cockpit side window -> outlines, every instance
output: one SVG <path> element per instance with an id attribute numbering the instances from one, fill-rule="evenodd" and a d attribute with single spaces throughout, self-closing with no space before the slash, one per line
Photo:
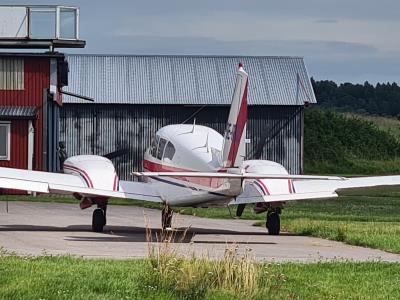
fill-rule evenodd
<path id="1" fill-rule="evenodd" d="M 172 161 L 173 158 L 175 153 L 175 148 L 171 142 L 168 142 L 165 149 L 164 153 L 163 160 L 167 160 Z"/>
<path id="2" fill-rule="evenodd" d="M 163 155 L 164 150 L 167 142 L 165 139 L 161 138 L 158 145 L 157 154 L 157 159 L 161 160 Z"/>
<path id="3" fill-rule="evenodd" d="M 154 157 L 156 157 L 157 152 L 157 148 L 159 141 L 159 137 L 158 135 L 154 138 L 153 138 L 150 150 L 150 154 Z"/>

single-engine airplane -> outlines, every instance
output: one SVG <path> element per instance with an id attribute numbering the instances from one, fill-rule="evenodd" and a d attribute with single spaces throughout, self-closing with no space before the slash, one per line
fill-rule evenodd
<path id="1" fill-rule="evenodd" d="M 400 185 L 400 176 L 387 176 L 348 178 L 330 176 L 290 175 L 282 165 L 275 162 L 266 160 L 245 160 L 245 147 L 247 116 L 248 76 L 241 64 L 239 64 L 226 130 L 223 136 L 211 128 L 194 124 L 169 125 L 158 130 L 149 149 L 145 152 L 143 166 L 145 172 L 133 172 L 132 175 L 140 178 L 141 182 L 119 180 L 112 162 L 105 157 L 92 155 L 81 155 L 70 157 L 64 162 L 63 173 L 54 173 L 6 168 L 0 168 L 0 188 L 21 190 L 45 193 L 70 194 L 79 200 L 81 209 L 96 205 L 92 219 L 92 230 L 101 233 L 106 223 L 106 211 L 109 198 L 123 198 L 164 203 L 161 219 L 163 228 L 171 227 L 172 215 L 172 208 L 179 206 L 206 207 L 225 206 L 231 204 L 238 204 L 236 215 L 241 217 L 245 204 L 254 203 L 256 212 L 266 212 L 266 224 L 269 234 L 278 235 L 280 231 L 280 215 L 283 204 L 288 201 L 296 201 L 314 199 L 324 199 L 337 197 L 337 191 L 341 189 L 391 185 Z"/>

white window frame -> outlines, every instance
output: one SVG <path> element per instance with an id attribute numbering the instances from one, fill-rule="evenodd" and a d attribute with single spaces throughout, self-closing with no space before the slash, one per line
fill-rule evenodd
<path id="1" fill-rule="evenodd" d="M 7 151 L 6 156 L 0 156 L 0 160 L 3 161 L 9 161 L 10 159 L 11 134 L 11 122 L 6 122 L 2 121 L 1 123 L 0 121 L 0 126 L 2 127 L 6 127 L 7 129 Z"/>

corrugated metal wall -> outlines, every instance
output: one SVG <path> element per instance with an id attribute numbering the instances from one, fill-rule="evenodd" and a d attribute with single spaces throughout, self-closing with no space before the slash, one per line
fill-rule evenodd
<path id="1" fill-rule="evenodd" d="M 128 147 L 130 151 L 128 155 L 114 159 L 119 176 L 123 179 L 130 179 L 130 173 L 134 170 L 141 170 L 144 152 L 150 144 L 151 138 L 158 129 L 169 124 L 180 124 L 201 108 L 197 106 L 167 105 L 117 105 L 65 104 L 60 110 L 60 141 L 65 141 L 68 155 L 89 154 L 103 155 L 116 150 Z M 260 150 L 260 158 L 273 160 L 283 164 L 292 173 L 300 173 L 302 169 L 302 122 L 303 106 L 249 106 L 248 138 L 252 140 L 247 149 L 249 159 L 256 156 L 258 146 L 263 139 L 268 143 Z M 196 115 L 196 123 L 211 127 L 223 134 L 226 124 L 229 107 L 213 106 L 207 106 Z M 189 123 L 194 121 L 190 118 Z"/>

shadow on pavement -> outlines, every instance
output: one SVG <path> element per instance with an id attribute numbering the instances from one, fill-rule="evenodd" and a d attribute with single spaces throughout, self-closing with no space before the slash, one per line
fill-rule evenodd
<path id="1" fill-rule="evenodd" d="M 89 233 L 93 235 L 89 235 L 75 236 L 70 235 L 62 237 L 66 240 L 71 241 L 111 242 L 147 242 L 146 231 L 146 227 L 122 226 L 106 226 L 103 233 L 92 233 L 90 225 L 73 225 L 65 227 L 32 225 L 11 225 L 0 225 L 0 232 L 26 231 L 31 232 L 74 232 Z M 217 244 L 277 244 L 268 240 L 264 240 L 251 241 L 251 237 L 262 236 L 268 237 L 266 232 L 239 231 L 223 229 L 198 228 L 190 227 L 189 229 L 181 227 L 173 230 L 174 240 L 175 243 Z M 161 229 L 153 228 L 151 232 L 153 242 L 160 241 L 165 233 Z M 217 241 L 215 235 L 223 235 Z M 198 240 L 194 239 L 196 235 L 202 238 Z M 171 232 L 166 233 L 171 235 Z M 207 236 L 211 237 L 208 240 Z"/>

